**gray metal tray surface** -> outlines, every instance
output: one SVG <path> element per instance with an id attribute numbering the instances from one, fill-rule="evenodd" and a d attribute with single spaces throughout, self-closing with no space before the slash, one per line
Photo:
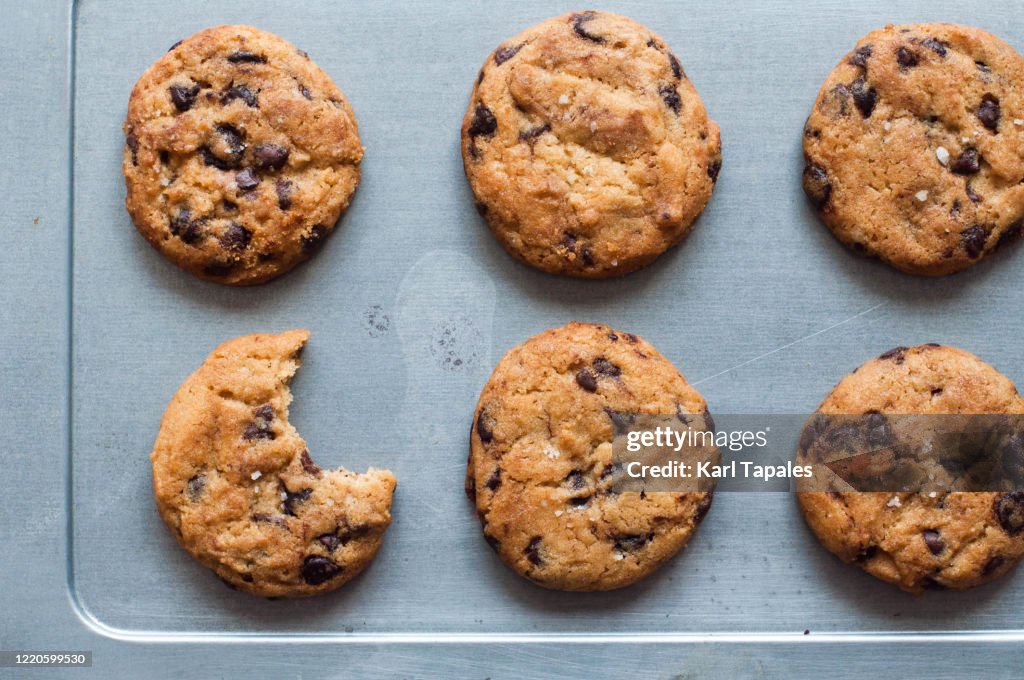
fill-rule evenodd
<path id="1" fill-rule="evenodd" d="M 690 546 L 656 573 L 633 587 L 608 593 L 575 594 L 544 591 L 508 571 L 488 548 L 462 488 L 471 414 L 478 394 L 501 354 L 530 335 L 571 320 L 600 322 L 644 336 L 681 369 L 717 413 L 809 413 L 845 372 L 892 346 L 934 341 L 968 348 L 1017 381 L 1024 381 L 1020 344 L 1024 253 L 1015 248 L 954 277 L 919 279 L 852 255 L 819 223 L 800 192 L 802 124 L 825 76 L 861 35 L 888 22 L 951 21 L 984 27 L 1024 51 L 1024 16 L 1016 2 L 826 1 L 816 3 L 694 0 L 604 3 L 658 31 L 673 48 L 722 131 L 724 164 L 713 198 L 687 241 L 640 272 L 612 281 L 583 281 L 549 276 L 518 264 L 503 252 L 477 215 L 461 165 L 458 127 L 479 65 L 502 40 L 549 16 L 584 8 L 567 2 L 283 2 L 279 0 L 82 2 L 34 12 L 3 0 L 18 39 L 0 63 L 3 75 L 37 72 L 31 102 L 1 103 L 15 138 L 6 143 L 25 172 L 2 171 L 3 189 L 29 199 L 12 214 L 21 234 L 0 234 L 3 316 L 4 421 L 28 423 L 9 443 L 17 498 L 0 499 L 0 605 L 5 611 L 0 648 L 94 648 L 96 677 L 230 676 L 243 667 L 268 676 L 422 675 L 520 677 L 703 674 L 789 676 L 922 668 L 941 678 L 969 665 L 980 673 L 1013 676 L 1022 656 L 1024 573 L 966 593 L 903 594 L 828 555 L 807 530 L 789 493 L 721 493 Z M 366 153 L 357 198 L 321 254 L 265 287 L 237 289 L 199 281 L 168 263 L 136 233 L 124 209 L 121 121 L 136 78 L 176 40 L 219 23 L 248 23 L 276 33 L 305 49 L 344 91 L 356 112 Z M 338 592 L 306 601 L 266 601 L 229 590 L 177 546 L 153 507 L 149 455 L 162 412 L 179 384 L 217 344 L 238 334 L 308 327 L 313 335 L 294 386 L 292 420 L 322 466 L 389 467 L 399 479 L 391 527 L 372 567 Z M 17 520 L 28 497 L 16 489 L 32 490 L 34 520 Z"/>

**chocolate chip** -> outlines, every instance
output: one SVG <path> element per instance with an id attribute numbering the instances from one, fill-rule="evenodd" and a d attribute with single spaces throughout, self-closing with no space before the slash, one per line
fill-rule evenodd
<path id="1" fill-rule="evenodd" d="M 543 561 L 540 554 L 540 551 L 542 539 L 540 536 L 535 536 L 530 541 L 526 548 L 524 550 L 524 554 L 530 563 L 536 566 L 541 566 Z"/>
<path id="2" fill-rule="evenodd" d="M 488 479 L 485 485 L 487 489 L 493 492 L 497 490 L 501 485 L 501 470 L 497 468 Z"/>
<path id="3" fill-rule="evenodd" d="M 236 222 L 232 222 L 227 228 L 219 239 L 222 247 L 228 250 L 239 252 L 243 251 L 248 248 L 252 235 L 250 231 Z"/>
<path id="4" fill-rule="evenodd" d="M 917 66 L 919 62 L 919 58 L 916 53 L 901 46 L 897 51 L 896 58 L 901 69 L 908 69 Z"/>
<path id="5" fill-rule="evenodd" d="M 867 44 L 855 50 L 854 54 L 848 61 L 849 64 L 857 67 L 866 68 L 868 59 L 872 56 L 872 44 Z"/>
<path id="6" fill-rule="evenodd" d="M 309 556 L 304 561 L 300 571 L 303 579 L 309 585 L 316 586 L 324 583 L 336 577 L 342 573 L 342 568 L 330 559 L 320 556 Z"/>
<path id="7" fill-rule="evenodd" d="M 482 103 L 478 102 L 475 107 L 472 121 L 468 130 L 468 134 L 473 138 L 480 136 L 488 137 L 494 134 L 497 129 L 497 123 L 496 119 L 489 109 Z"/>
<path id="8" fill-rule="evenodd" d="M 489 534 L 484 533 L 485 542 L 497 553 L 500 547 L 500 542 L 495 538 Z"/>
<path id="9" fill-rule="evenodd" d="M 475 201 L 474 206 L 478 214 L 482 217 L 486 217 L 489 211 L 488 207 L 483 203 L 479 201 Z"/>
<path id="10" fill-rule="evenodd" d="M 235 180 L 239 189 L 243 191 L 249 191 L 255 188 L 259 185 L 260 179 L 258 175 L 250 168 L 245 168 L 236 174 Z"/>
<path id="11" fill-rule="evenodd" d="M 873 111 L 877 102 L 877 93 L 875 89 L 869 86 L 863 77 L 855 80 L 850 86 L 850 91 L 853 97 L 855 105 L 864 118 L 869 118 Z"/>
<path id="12" fill-rule="evenodd" d="M 173 216 L 169 219 L 169 229 L 172 235 L 176 236 L 188 245 L 194 245 L 203 237 L 205 220 L 200 219 L 192 220 L 189 209 L 187 208 L 182 208 Z"/>
<path id="13" fill-rule="evenodd" d="M 496 65 L 500 65 L 512 58 L 520 51 L 524 44 L 520 43 L 521 44 L 510 46 L 504 46 L 495 51 L 493 59 Z"/>
<path id="14" fill-rule="evenodd" d="M 566 477 L 564 481 L 567 486 L 572 490 L 583 490 L 587 485 L 584 476 L 581 470 L 576 469 L 570 472 Z"/>
<path id="15" fill-rule="evenodd" d="M 126 143 L 131 155 L 133 165 L 137 165 L 137 154 L 139 146 L 138 138 L 133 132 L 129 132 L 126 136 Z"/>
<path id="16" fill-rule="evenodd" d="M 1024 220 L 1021 220 L 1014 223 L 1000 236 L 997 242 L 997 249 L 1007 245 L 1020 238 L 1024 229 Z"/>
<path id="17" fill-rule="evenodd" d="M 608 334 L 607 332 L 607 337 L 613 342 L 619 341 L 618 340 L 618 336 L 617 334 L 613 332 L 609 332 Z"/>
<path id="18" fill-rule="evenodd" d="M 258 108 L 258 100 L 257 95 L 250 91 L 246 85 L 232 85 L 229 89 L 225 90 L 221 97 L 221 103 L 225 105 L 236 99 L 241 99 L 248 106 L 254 108 Z"/>
<path id="19" fill-rule="evenodd" d="M 321 468 L 314 463 L 310 456 L 309 451 L 304 449 L 300 457 L 300 464 L 304 471 L 312 475 L 317 475 L 321 472 Z"/>
<path id="20" fill-rule="evenodd" d="M 905 360 L 905 354 L 908 348 L 903 346 L 899 346 L 889 350 L 880 355 L 878 359 L 885 360 L 894 360 L 896 364 L 902 364 Z"/>
<path id="21" fill-rule="evenodd" d="M 621 369 L 615 364 L 604 358 L 599 358 L 594 360 L 593 365 L 594 370 L 599 374 L 610 377 L 619 377 L 621 373 Z"/>
<path id="22" fill-rule="evenodd" d="M 966 229 L 961 232 L 961 241 L 965 251 L 970 258 L 978 258 L 984 250 L 990 234 L 988 230 L 979 225 L 975 225 Z"/>
<path id="23" fill-rule="evenodd" d="M 632 534 L 615 538 L 614 545 L 615 550 L 619 552 L 634 552 L 642 549 L 654 535 L 648 534 L 644 535 L 640 534 Z"/>
<path id="24" fill-rule="evenodd" d="M 301 85 L 299 87 L 299 91 L 302 96 L 308 100 L 312 101 L 313 96 L 309 90 L 305 86 Z"/>
<path id="25" fill-rule="evenodd" d="M 588 245 L 584 244 L 580 250 L 580 255 L 582 263 L 585 267 L 593 267 L 595 263 L 592 252 Z"/>
<path id="26" fill-rule="evenodd" d="M 933 555 L 937 555 L 945 549 L 945 544 L 941 537 L 940 533 L 936 530 L 930 529 L 923 530 L 923 538 L 928 548 Z"/>
<path id="27" fill-rule="evenodd" d="M 232 63 L 266 63 L 266 57 L 247 51 L 236 51 L 227 57 L 227 60 Z"/>
<path id="28" fill-rule="evenodd" d="M 681 101 L 678 92 L 674 86 L 664 85 L 659 87 L 659 93 L 668 108 L 678 115 L 681 109 Z"/>
<path id="29" fill-rule="evenodd" d="M 584 26 L 595 17 L 596 13 L 592 11 L 587 11 L 581 13 L 575 14 L 571 16 L 571 21 L 574 32 L 581 38 L 600 44 L 607 42 L 605 38 L 588 32 Z"/>
<path id="30" fill-rule="evenodd" d="M 946 57 L 948 44 L 940 40 L 933 38 L 927 38 L 921 42 L 921 45 L 929 48 L 942 57 Z"/>
<path id="31" fill-rule="evenodd" d="M 625 336 L 627 341 L 632 344 L 636 344 L 639 340 L 638 336 L 632 333 L 626 333 Z"/>
<path id="32" fill-rule="evenodd" d="M 937 388 L 932 388 L 930 393 L 932 397 L 936 397 L 941 395 L 944 391 L 945 390 L 941 387 L 935 387 Z"/>
<path id="33" fill-rule="evenodd" d="M 196 83 L 190 87 L 178 86 L 169 86 L 170 97 L 176 109 L 180 112 L 188 111 L 194 104 L 198 95 L 201 87 Z"/>
<path id="34" fill-rule="evenodd" d="M 610 477 L 617 473 L 621 468 L 621 464 L 616 463 L 606 465 L 600 474 L 600 480 L 605 480 Z"/>
<path id="35" fill-rule="evenodd" d="M 312 488 L 307 488 L 301 489 L 295 492 L 290 492 L 282 483 L 282 488 L 284 495 L 282 502 L 283 513 L 292 516 L 296 516 L 296 507 L 309 499 L 312 493 Z"/>
<path id="36" fill-rule="evenodd" d="M 335 534 L 323 534 L 316 539 L 330 552 L 334 552 L 342 543 L 340 537 Z"/>
<path id="37" fill-rule="evenodd" d="M 293 185 L 291 181 L 283 178 L 278 178 L 275 183 L 275 189 L 278 199 L 278 206 L 283 211 L 292 208 L 292 193 Z"/>
<path id="38" fill-rule="evenodd" d="M 519 140 L 529 142 L 534 140 L 551 129 L 549 124 L 543 124 L 528 128 L 519 132 Z"/>
<path id="39" fill-rule="evenodd" d="M 317 224 L 312 226 L 308 234 L 302 237 L 302 252 L 307 255 L 316 252 L 323 244 L 329 233 L 327 229 L 322 224 Z"/>
<path id="40" fill-rule="evenodd" d="M 222 170 L 229 170 L 238 168 L 246 148 L 243 134 L 234 127 L 228 124 L 220 124 L 215 127 L 216 136 L 213 141 L 214 149 L 207 145 L 200 147 L 199 151 L 202 156 L 204 163 Z"/>
<path id="41" fill-rule="evenodd" d="M 588 496 L 575 497 L 568 499 L 568 505 L 575 508 L 583 507 L 590 504 L 593 496 L 587 495 Z"/>
<path id="42" fill-rule="evenodd" d="M 854 559 L 856 562 L 861 563 L 865 562 L 873 558 L 878 552 L 878 545 L 869 545 L 858 552 Z"/>
<path id="43" fill-rule="evenodd" d="M 998 98 L 989 93 L 983 95 L 982 100 L 976 112 L 978 118 L 987 129 L 993 132 L 997 132 L 1001 114 L 1000 104 Z"/>
<path id="44" fill-rule="evenodd" d="M 271 425 L 276 415 L 274 409 L 268 403 L 253 410 L 252 414 L 254 418 L 253 422 L 246 426 L 243 432 L 243 439 L 248 441 L 257 440 L 273 440 L 276 436 L 271 427 Z"/>
<path id="45" fill-rule="evenodd" d="M 681 80 L 683 76 L 683 70 L 679 61 L 673 53 L 669 51 L 667 55 L 673 75 L 677 80 Z"/>
<path id="46" fill-rule="evenodd" d="M 982 575 L 986 576 L 991 574 L 1005 564 L 1005 559 L 1001 556 L 997 555 L 992 557 L 987 561 L 982 570 Z"/>
<path id="47" fill-rule="evenodd" d="M 168 50 L 168 52 L 171 52 L 183 43 L 183 40 L 179 40 L 173 44 Z"/>
<path id="48" fill-rule="evenodd" d="M 1024 528 L 1024 491 L 1019 490 L 999 495 L 994 504 L 994 511 L 1001 527 L 1011 536 L 1017 536 Z"/>
<path id="49" fill-rule="evenodd" d="M 278 170 L 286 164 L 290 154 L 289 150 L 282 146 L 270 143 L 257 145 L 253 150 L 253 160 L 256 167 L 260 169 Z"/>
<path id="50" fill-rule="evenodd" d="M 206 478 L 204 474 L 197 474 L 189 479 L 186 485 L 186 493 L 191 501 L 196 502 L 201 497 L 206 485 Z"/>
<path id="51" fill-rule="evenodd" d="M 592 372 L 586 368 L 582 368 L 576 373 L 575 380 L 580 387 L 589 392 L 596 392 L 598 386 L 596 378 Z"/>
<path id="52" fill-rule="evenodd" d="M 978 151 L 972 147 L 967 147 L 950 166 L 951 171 L 960 175 L 967 175 L 976 174 L 980 169 L 980 157 Z"/>
<path id="53" fill-rule="evenodd" d="M 983 75 L 987 75 L 991 74 L 991 70 L 984 61 L 975 61 L 976 67 Z"/>
<path id="54" fill-rule="evenodd" d="M 492 419 L 487 415 L 486 411 L 482 409 L 477 418 L 475 428 L 480 440 L 485 444 L 493 441 L 493 429 L 494 423 Z"/>
<path id="55" fill-rule="evenodd" d="M 817 210 L 823 210 L 828 203 L 831 196 L 832 186 L 829 180 L 827 172 L 822 168 L 816 165 L 808 164 L 804 170 L 802 180 L 803 190 Z"/>
<path id="56" fill-rule="evenodd" d="M 722 163 L 721 158 L 717 158 L 709 163 L 707 170 L 707 173 L 712 182 L 716 182 L 719 175 Z"/>

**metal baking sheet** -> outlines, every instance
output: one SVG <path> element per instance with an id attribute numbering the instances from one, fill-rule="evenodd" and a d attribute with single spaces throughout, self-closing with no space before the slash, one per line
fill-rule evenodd
<path id="1" fill-rule="evenodd" d="M 30 92 L 41 101 L 10 108 L 27 130 L 6 144 L 36 172 L 2 177 L 6 187 L 37 200 L 15 215 L 48 231 L 0 236 L 14 289 L 5 293 L 5 344 L 18 357 L 49 356 L 47 367 L 4 359 L 10 386 L 25 397 L 2 403 L 4 418 L 29 418 L 34 435 L 15 439 L 16 481 L 33 490 L 41 516 L 24 532 L 15 531 L 12 499 L 4 499 L 3 601 L 31 625 L 0 630 L 0 648 L 74 639 L 108 675 L 170 677 L 184 667 L 228 674 L 240 661 L 261 662 L 267 675 L 345 675 L 347 670 L 321 665 L 329 657 L 352 673 L 547 676 L 552 666 L 613 677 L 646 658 L 654 675 L 727 669 L 733 675 L 832 671 L 838 653 L 850 669 L 919 667 L 942 660 L 939 676 L 967 662 L 991 675 L 1013 674 L 1009 659 L 1021 661 L 1023 574 L 968 592 L 908 597 L 829 556 L 809 534 L 788 494 L 722 493 L 688 549 L 640 584 L 608 594 L 571 594 L 543 591 L 509 572 L 488 549 L 461 489 L 471 411 L 478 393 L 502 353 L 535 332 L 573 320 L 601 322 L 642 335 L 674 361 L 718 413 L 806 413 L 846 371 L 889 347 L 933 341 L 969 348 L 1015 380 L 1024 380 L 1019 346 L 1024 275 L 1018 248 L 953 277 L 920 280 L 851 255 L 829 235 L 806 205 L 799 186 L 801 126 L 824 76 L 861 35 L 888 22 L 953 21 L 984 27 L 1024 50 L 1024 25 L 1017 2 L 815 2 L 608 2 L 600 8 L 629 15 L 661 34 L 675 51 L 722 132 L 725 162 L 713 199 L 685 244 L 638 273 L 608 282 L 555 278 L 517 264 L 500 249 L 476 214 L 458 155 L 459 122 L 480 63 L 502 40 L 549 16 L 582 8 L 565 2 L 327 3 L 250 0 L 221 3 L 87 0 L 34 13 L 4 1 L 25 52 L 2 64 L 5 74 L 37 69 L 45 79 Z M 135 232 L 124 210 L 120 126 L 135 78 L 176 40 L 217 23 L 249 23 L 274 32 L 304 48 L 341 86 L 356 111 L 367 152 L 357 199 L 322 252 L 309 263 L 267 286 L 237 290 L 195 280 L 164 260 Z M 265 601 L 230 591 L 177 547 L 154 510 L 148 456 L 162 412 L 177 386 L 219 342 L 241 334 L 306 326 L 314 333 L 294 388 L 292 418 L 320 465 L 387 466 L 399 477 L 392 527 L 372 568 L 336 594 L 305 601 Z M 40 253 L 66 243 L 41 266 L 15 257 L 20 242 Z M 944 643 L 916 661 L 900 655 L 933 642 Z M 67 560 L 36 567 L 41 547 Z M 317 645 L 343 641 L 366 657 Z M 59 131 L 73 118 L 70 141 Z"/>

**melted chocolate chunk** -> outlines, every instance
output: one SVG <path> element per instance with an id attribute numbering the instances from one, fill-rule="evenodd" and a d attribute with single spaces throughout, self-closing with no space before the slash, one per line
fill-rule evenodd
<path id="1" fill-rule="evenodd" d="M 322 224 L 317 224 L 310 228 L 310 232 L 306 235 L 302 237 L 302 252 L 308 255 L 316 252 L 322 246 L 328 235 L 327 229 Z"/>
<path id="2" fill-rule="evenodd" d="M 950 166 L 951 171 L 960 175 L 970 175 L 978 173 L 980 169 L 980 162 L 981 158 L 977 150 L 971 146 L 962 151 L 958 157 Z"/>
<path id="3" fill-rule="evenodd" d="M 520 43 L 521 44 L 510 46 L 504 46 L 495 51 L 493 59 L 496 65 L 500 65 L 512 58 L 520 51 L 524 44 Z"/>
<path id="4" fill-rule="evenodd" d="M 897 364 L 902 364 L 905 360 L 905 354 L 908 348 L 903 346 L 899 346 L 889 350 L 880 355 L 878 359 L 887 360 L 893 360 Z"/>
<path id="5" fill-rule="evenodd" d="M 896 59 L 902 71 L 917 66 L 919 62 L 919 58 L 917 54 L 907 48 L 901 47 L 897 49 Z"/>
<path id="6" fill-rule="evenodd" d="M 994 502 L 994 512 L 1001 527 L 1011 536 L 1017 536 L 1024 528 L 1024 491 L 1018 490 L 1000 495 Z"/>
<path id="7" fill-rule="evenodd" d="M 194 104 L 201 88 L 197 82 L 190 87 L 178 86 L 170 86 L 169 91 L 170 97 L 176 109 L 180 112 L 188 111 Z"/>
<path id="8" fill-rule="evenodd" d="M 867 68 L 867 63 L 872 54 L 872 44 L 867 44 L 857 49 L 847 62 L 852 65 L 863 68 Z"/>
<path id="9" fill-rule="evenodd" d="M 481 441 L 486 444 L 492 442 L 494 437 L 493 433 L 494 421 L 487 415 L 486 411 L 482 409 L 478 415 L 475 427 L 478 435 Z"/>
<path id="10" fill-rule="evenodd" d="M 227 60 L 232 63 L 266 63 L 267 61 L 266 57 L 249 51 L 236 51 L 228 56 Z"/>
<path id="11" fill-rule="evenodd" d="M 653 538 L 653 534 L 633 534 L 621 536 L 614 539 L 614 548 L 619 552 L 635 552 L 641 549 Z"/>
<path id="12" fill-rule="evenodd" d="M 585 25 L 590 22 L 597 14 L 592 11 L 584 12 L 572 15 L 571 21 L 574 32 L 580 37 L 598 44 L 602 44 L 606 42 L 605 38 L 588 32 Z"/>
<path id="13" fill-rule="evenodd" d="M 990 93 L 983 94 L 982 100 L 976 112 L 977 116 L 984 126 L 984 127 L 992 132 L 997 132 L 1000 120 L 1001 114 L 999 99 Z"/>
<path id="14" fill-rule="evenodd" d="M 933 38 L 927 38 L 921 42 L 921 45 L 926 47 L 932 50 L 941 57 L 945 57 L 947 53 L 948 44 L 940 40 Z"/>
<path id="15" fill-rule="evenodd" d="M 575 377 L 576 383 L 583 389 L 589 392 L 596 392 L 598 386 L 595 375 L 588 368 L 582 368 L 577 373 Z"/>
<path id="16" fill-rule="evenodd" d="M 321 472 L 321 468 L 314 463 L 310 456 L 309 451 L 304 449 L 300 457 L 300 464 L 304 471 L 312 475 L 317 475 Z"/>
<path id="17" fill-rule="evenodd" d="M 342 573 L 342 568 L 330 559 L 320 556 L 309 556 L 304 561 L 300 570 L 301 575 L 304 581 L 309 585 L 316 586 L 324 583 L 336 577 Z"/>
<path id="18" fill-rule="evenodd" d="M 289 210 L 292 206 L 292 195 L 293 185 L 291 181 L 283 178 L 278 178 L 275 183 L 275 189 L 278 199 L 278 206 L 282 211 Z"/>
<path id="19" fill-rule="evenodd" d="M 501 469 L 496 469 L 489 478 L 485 484 L 486 488 L 492 492 L 496 491 L 501 485 Z"/>
<path id="20" fill-rule="evenodd" d="M 185 491 L 189 499 L 194 502 L 198 501 L 202 495 L 206 485 L 206 479 L 205 475 L 200 473 L 190 478 L 186 485 Z"/>
<path id="21" fill-rule="evenodd" d="M 240 99 L 248 106 L 252 108 L 258 108 L 258 100 L 257 95 L 250 91 L 246 85 L 242 84 L 240 85 L 234 85 L 224 91 L 221 97 L 221 104 L 225 105 L 236 99 Z"/>
<path id="22" fill-rule="evenodd" d="M 226 124 L 220 124 L 215 127 L 215 136 L 211 145 L 204 145 L 198 149 L 205 164 L 215 167 L 221 170 L 230 170 L 238 168 L 247 147 L 242 133 L 232 125 Z"/>
<path id="23" fill-rule="evenodd" d="M 969 257 L 973 259 L 977 258 L 983 253 L 990 234 L 988 230 L 979 225 L 975 225 L 961 232 L 961 241 L 965 251 Z"/>
<path id="24" fill-rule="evenodd" d="M 220 238 L 221 245 L 226 249 L 236 252 L 241 252 L 248 248 L 252 235 L 250 231 L 236 222 L 232 222 L 228 227 Z"/>
<path id="25" fill-rule="evenodd" d="M 598 374 L 610 377 L 619 377 L 621 373 L 621 369 L 615 364 L 604 358 L 597 358 L 592 364 L 594 369 Z"/>
<path id="26" fill-rule="evenodd" d="M 933 555 L 939 555 L 945 548 L 945 544 L 941 537 L 939 531 L 931 529 L 927 529 L 923 531 L 923 538 L 928 548 Z"/>
<path id="27" fill-rule="evenodd" d="M 256 167 L 263 170 L 277 170 L 283 167 L 287 163 L 290 153 L 288 149 L 282 146 L 270 143 L 257 145 L 253 150 L 253 160 Z"/>
<path id="28" fill-rule="evenodd" d="M 497 131 L 497 123 L 496 119 L 490 110 L 482 103 L 478 102 L 474 110 L 474 115 L 468 131 L 468 133 L 472 139 L 481 136 L 490 137 Z"/>
<path id="29" fill-rule="evenodd" d="M 540 125 L 534 126 L 520 131 L 519 138 L 521 141 L 530 142 L 535 140 L 543 134 L 551 130 L 550 125 L 545 123 Z"/>
<path id="30" fill-rule="evenodd" d="M 678 115 L 681 109 L 681 101 L 678 92 L 674 86 L 665 85 L 659 87 L 659 94 L 662 98 L 668 108 Z"/>
<path id="31" fill-rule="evenodd" d="M 869 86 L 863 77 L 855 80 L 849 87 L 851 93 L 855 104 L 862 117 L 866 118 L 870 117 L 877 103 L 877 93 L 875 89 Z"/>
<path id="32" fill-rule="evenodd" d="M 249 191 L 256 188 L 259 184 L 260 180 L 259 176 L 250 168 L 245 168 L 237 173 L 235 178 L 236 184 L 241 191 Z"/>
<path id="33" fill-rule="evenodd" d="M 536 566 L 541 566 L 543 562 L 540 552 L 541 548 L 542 538 L 539 536 L 535 536 L 530 541 L 526 548 L 524 550 L 524 554 L 530 563 Z"/>
<path id="34" fill-rule="evenodd" d="M 820 210 L 824 209 L 828 203 L 831 196 L 832 186 L 829 180 L 827 172 L 821 167 L 816 165 L 808 164 L 804 169 L 802 181 L 804 191 L 814 207 Z"/>
<path id="35" fill-rule="evenodd" d="M 281 487 L 285 496 L 282 501 L 282 510 L 285 515 L 296 516 L 296 512 L 297 506 L 305 502 L 311 497 L 312 489 L 308 488 L 301 489 L 295 492 L 290 492 L 282 483 Z"/>

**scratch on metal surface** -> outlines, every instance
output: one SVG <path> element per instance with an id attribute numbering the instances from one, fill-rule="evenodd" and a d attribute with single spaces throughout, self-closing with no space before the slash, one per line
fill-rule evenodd
<path id="1" fill-rule="evenodd" d="M 758 361 L 793 346 L 833 330 L 868 314 L 888 304 L 887 302 L 882 302 L 825 328 L 816 331 L 785 344 L 712 375 L 696 381 L 691 385 L 696 386 Z"/>

